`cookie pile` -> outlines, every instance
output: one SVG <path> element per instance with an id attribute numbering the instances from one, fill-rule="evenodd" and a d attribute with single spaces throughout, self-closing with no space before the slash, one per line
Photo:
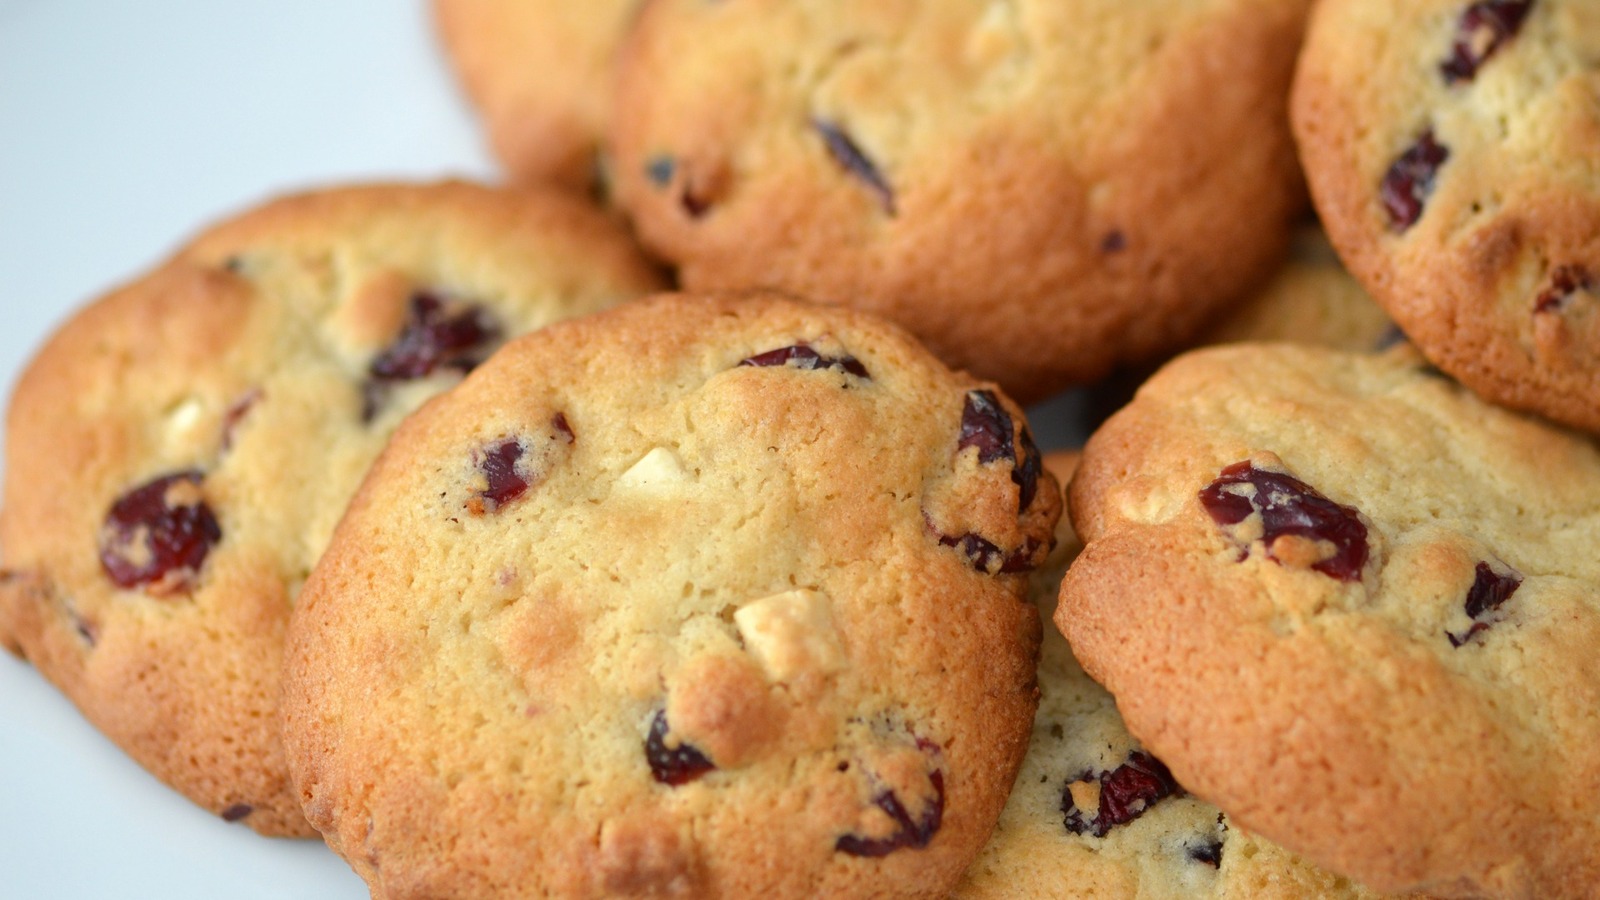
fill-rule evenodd
<path id="1" fill-rule="evenodd" d="M 571 197 L 533 189 L 501 190 L 449 183 L 341 188 L 278 200 L 204 232 L 162 266 L 80 311 L 41 350 L 20 381 L 9 407 L 1 536 L 6 574 L 0 584 L 0 639 L 64 691 L 92 722 L 145 767 L 203 807 L 268 835 L 311 835 L 287 768 L 277 723 L 283 637 L 293 600 L 372 460 L 403 416 L 462 376 L 508 338 L 558 319 L 600 310 L 659 288 L 658 276 L 607 217 Z"/>
<path id="2" fill-rule="evenodd" d="M 512 181 L 561 186 L 372 185 L 280 199 L 207 231 L 156 270 L 84 309 L 39 353 L 12 398 L 0 525 L 0 635 L 145 767 L 206 809 L 270 835 L 321 835 L 381 897 L 1600 897 L 1600 599 L 1600 445 L 1600 386 L 1600 8 L 1583 0 L 1199 0 L 1195 2 L 606 2 L 434 1 L 440 35 Z M 1080 408 L 1116 407 L 1077 454 L 1040 454 L 1034 434 L 1088 429 L 1035 402 L 1067 390 Z M 1307 187 L 1328 237 L 1306 220 Z"/>

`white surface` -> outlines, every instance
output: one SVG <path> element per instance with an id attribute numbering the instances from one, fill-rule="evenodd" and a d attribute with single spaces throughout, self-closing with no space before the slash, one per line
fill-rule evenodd
<path id="1" fill-rule="evenodd" d="M 424 0 L 287 0 L 251 4 L 210 0 L 0 0 L 0 390 L 6 398 L 33 349 L 77 306 L 151 266 L 204 224 L 284 190 L 339 181 L 452 176 L 493 177 L 494 170 L 430 38 Z M 362 898 L 367 891 L 342 862 L 314 841 L 267 840 L 198 809 L 151 778 L 102 738 L 31 667 L 0 655 L 0 896 L 33 900 L 96 898 Z"/>

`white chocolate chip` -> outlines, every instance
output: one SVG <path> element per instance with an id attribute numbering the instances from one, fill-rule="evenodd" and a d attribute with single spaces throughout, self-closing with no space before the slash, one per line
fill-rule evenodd
<path id="1" fill-rule="evenodd" d="M 164 433 L 169 449 L 185 449 L 198 440 L 197 429 L 201 422 L 205 409 L 203 401 L 193 396 L 188 396 L 168 408 L 165 412 L 164 425 L 165 429 Z"/>
<path id="2" fill-rule="evenodd" d="M 825 594 L 809 590 L 795 590 L 766 597 L 746 604 L 734 613 L 734 619 L 747 649 L 774 681 L 784 682 L 805 671 L 823 675 L 838 671 L 845 666 L 845 657 L 832 621 L 829 598 Z"/>
<path id="3" fill-rule="evenodd" d="M 621 486 L 648 491 L 660 491 L 670 489 L 687 481 L 689 476 L 674 452 L 668 448 L 658 447 L 651 450 L 619 477 L 618 482 Z"/>

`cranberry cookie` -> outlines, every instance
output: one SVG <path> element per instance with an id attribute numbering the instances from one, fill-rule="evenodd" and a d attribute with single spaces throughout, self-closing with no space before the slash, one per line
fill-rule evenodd
<path id="1" fill-rule="evenodd" d="M 1284 109 L 1308 0 L 1208 0 L 1158 3 L 949 0 L 909 3 L 658 0 L 648 4 L 623 48 L 613 135 L 616 193 L 650 248 L 678 265 L 689 288 L 776 287 L 885 314 L 912 330 L 948 362 L 996 381 L 1027 403 L 1104 374 L 1112 364 L 1174 347 L 1274 267 L 1304 196 Z"/>
<path id="2" fill-rule="evenodd" d="M 1110 695 L 1088 678 L 1055 627 L 1046 622 L 1038 670 L 1041 698 L 1029 749 L 995 833 L 952 897 L 962 900 L 993 900 L 1139 897 L 1143 900 L 1189 900 L 1208 897 L 1289 900 L 1377 897 L 1339 876 L 1307 864 L 1281 848 L 1244 831 L 1214 807 L 1183 791 L 1163 764 L 1128 735 Z M 1052 616 L 1062 575 L 1080 547 L 1065 516 L 1057 528 L 1057 548 L 1030 580 L 1030 593 L 1044 620 Z M 1064 481 L 1076 465 L 1075 454 L 1050 453 L 1044 465 Z"/>
<path id="3" fill-rule="evenodd" d="M 1171 363 L 1091 439 L 1070 493 L 1074 524 L 1088 544 L 1064 580 L 1056 620 L 1088 672 L 1113 693 L 1132 733 L 1169 765 L 1180 783 L 1218 805 L 1243 826 L 1380 891 L 1418 891 L 1441 897 L 1591 898 L 1600 876 L 1600 671 L 1590 663 L 1600 642 L 1600 448 L 1586 438 L 1484 403 L 1402 346 L 1383 355 L 1354 355 L 1303 347 L 1254 345 L 1199 351 Z"/>
<path id="4" fill-rule="evenodd" d="M 21 378 L 7 420 L 4 510 L 0 512 L 0 636 L 75 701 L 87 718 L 153 773 L 202 806 L 268 834 L 312 834 L 289 783 L 277 725 L 282 641 L 293 600 L 367 467 L 399 420 L 426 397 L 454 383 L 507 336 L 650 292 L 658 280 L 614 224 L 575 199 L 530 192 L 504 192 L 457 183 L 339 189 L 276 201 L 203 234 L 158 270 L 82 310 L 52 338 Z"/>
<path id="5" fill-rule="evenodd" d="M 612 57 L 640 0 L 433 0 L 434 17 L 442 43 L 469 97 L 484 120 L 492 150 L 515 181 L 555 180 L 579 188 L 592 185 L 601 174 L 597 153 L 608 116 Z"/>
<path id="6" fill-rule="evenodd" d="M 361 489 L 304 591 L 289 632 L 284 710 L 289 757 L 311 820 L 379 896 L 923 897 L 946 894 L 992 830 L 1028 741 L 1039 622 L 1025 596 L 1026 572 L 1045 557 L 1062 503 L 1017 407 L 991 387 L 948 370 L 900 330 L 858 313 L 773 298 L 670 295 L 546 329 L 514 343 L 402 426 Z"/>
<path id="7" fill-rule="evenodd" d="M 1600 433 L 1600 6 L 1589 0 L 1433 0 L 1397 4 L 1383 0 L 1327 0 L 1319 6 L 1297 77 L 1293 107 L 1294 124 L 1314 197 L 1334 243 L 1352 270 L 1431 361 L 1489 400 Z"/>

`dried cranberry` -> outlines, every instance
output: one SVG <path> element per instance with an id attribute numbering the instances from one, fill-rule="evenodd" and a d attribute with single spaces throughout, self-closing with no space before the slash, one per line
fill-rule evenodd
<path id="1" fill-rule="evenodd" d="M 478 469 L 485 477 L 487 487 L 478 495 L 483 502 L 474 512 L 488 511 L 492 512 L 522 495 L 529 486 L 529 481 L 517 472 L 517 464 L 525 452 L 524 447 L 516 439 L 508 439 L 483 451 L 477 462 Z"/>
<path id="2" fill-rule="evenodd" d="M 1063 789 L 1061 805 L 1065 828 L 1076 834 L 1090 833 L 1097 837 L 1103 837 L 1114 827 L 1133 821 L 1161 800 L 1181 790 L 1167 768 L 1157 757 L 1135 750 L 1121 766 L 1099 775 L 1100 793 L 1098 808 L 1093 818 L 1085 819 L 1084 812 L 1076 806 L 1069 786 Z M 1087 774 L 1076 781 L 1084 781 L 1091 777 Z"/>
<path id="3" fill-rule="evenodd" d="M 935 769 L 930 773 L 929 780 L 934 790 L 934 798 L 915 820 L 893 790 L 884 789 L 875 796 L 873 802 L 895 822 L 896 830 L 886 837 L 873 838 L 850 834 L 837 838 L 835 850 L 854 856 L 869 857 L 881 857 L 903 848 L 921 849 L 928 845 L 941 826 L 945 799 L 944 779 L 941 770 Z"/>
<path id="4" fill-rule="evenodd" d="M 717 767 L 698 749 L 686 742 L 679 742 L 676 747 L 669 748 L 665 742 L 669 728 L 664 711 L 657 711 L 652 721 L 650 730 L 645 742 L 644 751 L 655 781 L 674 787 L 684 785 L 697 779 Z"/>
<path id="5" fill-rule="evenodd" d="M 1102 778 L 1099 810 L 1096 816 L 1096 829 L 1107 829 L 1135 819 L 1160 800 L 1176 792 L 1178 788 L 1167 767 L 1158 758 L 1136 751 L 1130 754 L 1128 761 Z"/>
<path id="6" fill-rule="evenodd" d="M 1469 617 L 1476 619 L 1485 613 L 1497 608 L 1517 590 L 1522 580 L 1520 574 L 1514 571 L 1504 574 L 1497 573 L 1485 562 L 1480 562 L 1476 565 L 1474 582 L 1470 589 L 1464 606 Z"/>
<path id="7" fill-rule="evenodd" d="M 1459 634 L 1445 632 L 1453 647 L 1459 647 L 1465 644 L 1476 634 L 1488 628 L 1490 623 L 1482 617 L 1499 608 L 1519 588 L 1523 577 L 1514 570 L 1503 574 L 1496 571 L 1485 562 L 1480 562 L 1476 565 L 1474 582 L 1469 589 L 1465 603 L 1465 612 L 1475 621 L 1466 631 Z"/>
<path id="8" fill-rule="evenodd" d="M 1282 536 L 1296 536 L 1333 544 L 1333 554 L 1315 563 L 1310 567 L 1321 573 L 1343 581 L 1358 581 L 1368 558 L 1367 529 L 1354 508 L 1334 503 L 1300 480 L 1288 474 L 1261 470 L 1247 460 L 1224 467 L 1218 478 L 1200 492 L 1200 500 L 1213 520 L 1223 527 L 1237 525 L 1254 513 L 1260 513 L 1268 558 L 1279 561 L 1273 551 L 1274 540 Z"/>
<path id="9" fill-rule="evenodd" d="M 370 364 L 369 372 L 374 378 L 391 381 L 426 377 L 442 367 L 468 372 L 483 360 L 500 334 L 500 329 L 486 310 L 472 304 L 449 304 L 432 293 L 420 292 L 412 296 L 407 320 L 399 337 Z"/>
<path id="10" fill-rule="evenodd" d="M 1536 300 L 1534 311 L 1539 314 L 1561 310 L 1573 296 L 1580 292 L 1593 292 L 1599 286 L 1591 273 L 1582 266 L 1567 265 L 1558 267 L 1551 272 L 1550 287 L 1543 291 Z"/>
<path id="11" fill-rule="evenodd" d="M 1019 514 L 1027 509 L 1036 495 L 1038 480 L 1043 470 L 1042 455 L 1028 430 L 1025 426 L 1021 432 L 1021 452 L 1011 473 L 1012 480 L 1019 486 Z"/>
<path id="12" fill-rule="evenodd" d="M 528 471 L 522 460 L 528 450 L 523 442 L 515 438 L 508 438 L 473 452 L 474 464 L 483 477 L 485 488 L 476 492 L 465 506 L 474 517 L 493 512 L 522 496 L 542 473 Z M 555 433 L 551 440 L 571 445 L 576 438 L 563 413 L 558 412 L 551 417 L 551 427 Z"/>
<path id="13" fill-rule="evenodd" d="M 975 389 L 966 395 L 958 441 L 958 451 L 970 447 L 977 447 L 979 462 L 985 464 L 1005 460 L 1013 463 L 1011 478 L 1019 487 L 1019 513 L 1027 508 L 1036 494 L 1037 482 L 1042 470 L 1042 457 L 1026 426 L 1021 429 L 1021 453 L 1017 452 L 1013 442 L 1013 422 L 993 391 Z"/>
<path id="14" fill-rule="evenodd" d="M 977 446 L 979 463 L 989 463 L 1004 460 L 1015 462 L 1012 420 L 992 390 L 976 390 L 967 392 L 961 422 L 958 450 Z"/>
<path id="15" fill-rule="evenodd" d="M 938 539 L 940 546 L 957 548 L 975 570 L 989 574 L 1030 572 L 1034 567 L 1033 558 L 1039 546 L 1039 542 L 1031 537 L 1020 547 L 1008 555 L 996 545 L 978 535 L 968 532 L 956 537 L 939 534 Z"/>
<path id="16" fill-rule="evenodd" d="M 1391 230 L 1403 233 L 1420 218 L 1427 197 L 1431 191 L 1437 170 L 1448 160 L 1450 153 L 1448 147 L 1437 143 L 1431 128 L 1419 137 L 1414 145 L 1403 153 L 1388 169 L 1381 184 L 1381 199 L 1390 219 Z"/>
<path id="17" fill-rule="evenodd" d="M 221 812 L 221 816 L 225 821 L 234 822 L 241 820 L 253 813 L 253 807 L 248 804 L 238 803 L 228 807 Z"/>
<path id="18" fill-rule="evenodd" d="M 397 339 L 373 360 L 369 367 L 370 378 L 362 385 L 362 422 L 371 423 L 384 401 L 390 383 L 425 377 L 442 368 L 465 372 L 474 368 L 486 358 L 500 337 L 500 329 L 486 309 L 470 304 L 448 304 L 432 293 L 420 292 L 412 296 L 407 321 Z"/>
<path id="19" fill-rule="evenodd" d="M 1460 16 L 1450 56 L 1439 66 L 1447 84 L 1472 80 L 1481 66 L 1508 40 L 1516 35 L 1533 4 L 1533 0 L 1479 0 L 1466 8 Z"/>
<path id="20" fill-rule="evenodd" d="M 1112 230 L 1104 235 L 1100 243 L 1100 252 L 1107 254 L 1118 253 L 1127 248 L 1127 240 L 1125 234 L 1120 230 Z"/>
<path id="21" fill-rule="evenodd" d="M 155 594 L 188 590 L 212 546 L 221 539 L 221 529 L 210 507 L 199 497 L 203 474 L 195 469 L 158 477 L 120 496 L 109 509 L 101 532 L 99 556 L 103 569 L 112 582 L 124 589 L 145 586 Z"/>
<path id="22" fill-rule="evenodd" d="M 837 357 L 824 356 L 804 342 L 795 344 L 754 355 L 740 361 L 739 366 L 770 367 L 791 366 L 798 369 L 811 370 L 830 368 L 837 369 L 858 377 L 871 379 L 863 363 L 847 353 Z"/>
<path id="23" fill-rule="evenodd" d="M 894 216 L 896 212 L 894 192 L 880 171 L 842 127 L 835 123 L 819 119 L 812 119 L 812 125 L 821 136 L 829 153 L 841 167 L 864 182 L 878 198 L 880 204 L 887 215 Z"/>
<path id="24" fill-rule="evenodd" d="M 680 204 L 685 213 L 693 219 L 703 218 L 710 210 L 715 202 L 708 197 L 703 197 L 694 192 L 687 184 L 680 198 Z"/>

